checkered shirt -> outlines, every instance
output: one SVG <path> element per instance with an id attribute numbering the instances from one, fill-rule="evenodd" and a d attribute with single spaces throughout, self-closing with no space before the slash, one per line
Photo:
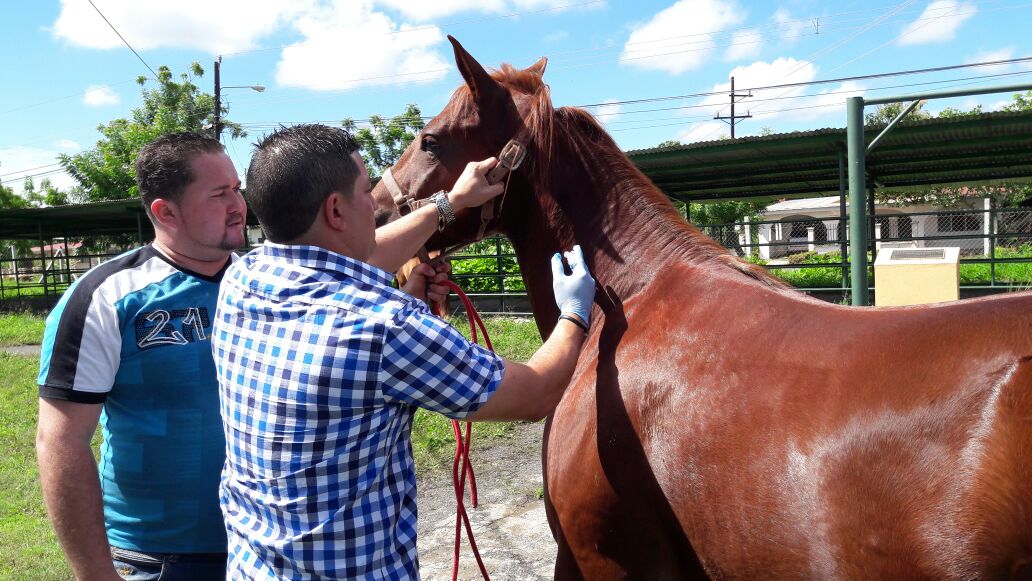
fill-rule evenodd
<path id="1" fill-rule="evenodd" d="M 229 579 L 418 579 L 416 485 L 410 438 L 414 413 L 419 406 L 460 420 L 480 408 L 492 395 L 504 376 L 503 359 L 467 341 L 459 332 L 431 314 L 424 303 L 388 286 L 391 275 L 367 264 L 315 247 L 266 244 L 230 266 L 221 287 L 212 342 L 220 387 L 221 410 L 228 450 L 219 493 L 229 535 Z"/>

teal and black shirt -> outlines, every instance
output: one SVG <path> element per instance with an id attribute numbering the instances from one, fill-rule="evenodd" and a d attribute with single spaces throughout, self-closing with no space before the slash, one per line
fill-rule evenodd
<path id="1" fill-rule="evenodd" d="M 99 469 L 109 544 L 138 551 L 173 553 L 209 553 L 226 551 L 226 535 L 218 499 L 219 480 L 225 457 L 225 441 L 219 413 L 218 388 L 209 338 L 222 272 L 211 278 L 179 267 L 149 244 L 91 269 L 71 286 L 47 319 L 38 381 L 40 397 L 104 405 L 101 422 L 103 440 Z"/>

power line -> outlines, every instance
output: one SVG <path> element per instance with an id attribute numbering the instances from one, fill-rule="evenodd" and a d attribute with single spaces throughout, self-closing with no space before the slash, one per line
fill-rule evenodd
<path id="1" fill-rule="evenodd" d="M 1018 71 L 1014 72 L 971 77 L 876 87 L 866 90 L 870 92 L 934 84 L 956 83 L 948 87 L 969 85 L 990 78 L 1030 75 L 1032 71 Z M 698 121 L 712 119 L 708 114 L 703 116 L 675 117 L 658 119 L 627 121 L 637 123 L 670 120 L 677 120 L 674 122 L 630 127 L 608 128 L 609 124 L 624 123 L 620 121 L 607 122 L 607 130 L 611 132 L 630 131 L 673 126 L 683 126 L 685 121 L 696 121 L 688 125 L 697 125 Z M 303 121 L 251 122 L 239 123 L 244 127 L 258 129 L 305 123 L 339 124 L 339 121 L 307 120 Z M 840 103 L 828 103 L 776 109 L 754 111 L 754 116 L 844 106 Z M 814 95 L 780 96 L 756 100 L 757 102 L 787 99 L 818 98 L 836 94 L 852 93 L 856 91 L 838 91 Z M 64 168 L 58 168 L 53 170 L 27 175 L 0 181 L 0 184 L 15 183 L 30 178 L 37 178 L 61 173 Z M 673 109 L 706 107 L 711 105 L 692 105 Z M 47 167 L 47 165 L 11 173 L 19 173 Z M 648 111 L 620 112 L 621 115 Z"/>
<path id="2" fill-rule="evenodd" d="M 982 80 L 1030 74 L 1032 71 L 1018 71 L 1012 72 L 942 80 L 900 84 L 862 89 L 866 92 L 871 92 L 920 86 L 934 85 L 964 81 L 976 82 Z M 778 95 L 780 96 L 754 99 L 751 103 L 793 99 L 808 99 L 825 97 L 831 95 L 859 93 L 859 90 L 844 90 L 808 95 Z M 668 111 L 711 107 L 719 105 L 718 103 L 704 103 L 677 107 L 626 111 L 622 111 L 616 114 L 627 115 L 640 113 Z M 607 114 L 595 114 L 596 117 L 607 116 Z M 666 118 L 672 119 L 677 117 Z"/>
<path id="3" fill-rule="evenodd" d="M 511 13 L 500 15 L 449 21 L 439 24 L 388 31 L 382 34 L 391 35 L 437 29 L 447 26 L 451 26 L 495 20 L 514 18 L 527 15 L 560 11 L 570 8 L 575 8 L 603 3 L 607 0 L 590 0 L 585 2 L 551 7 L 543 9 Z M 312 41 L 306 41 L 287 45 L 283 45 L 226 53 L 220 56 L 227 57 L 262 52 L 280 50 L 294 46 L 301 46 Z"/>
<path id="4" fill-rule="evenodd" d="M 762 86 L 758 86 L 740 89 L 742 91 L 756 91 L 789 88 L 863 80 L 939 72 L 967 68 L 987 66 L 995 66 L 1032 61 L 1032 56 L 1016 58 L 982 62 L 907 70 L 846 77 Z M 583 108 L 598 107 L 609 105 L 657 102 L 727 94 L 727 90 L 721 90 L 662 97 L 658 97 L 578 105 Z"/>
<path id="5" fill-rule="evenodd" d="M 158 80 L 158 75 L 142 57 L 128 42 L 93 2 L 93 0 L 88 0 L 91 5 L 110 27 L 133 53 L 150 71 L 156 80 Z"/>
<path id="6" fill-rule="evenodd" d="M 917 0 L 906 0 L 875 19 L 870 23 L 851 35 L 810 54 L 784 75 L 784 79 L 789 77 L 822 56 L 832 51 L 837 49 L 875 27 L 881 24 L 889 18 L 901 12 Z M 718 129 L 707 135 L 704 139 L 711 137 Z M 718 116 L 726 108 L 721 108 L 717 114 Z"/>
<path id="7" fill-rule="evenodd" d="M 672 40 L 702 36 L 710 36 L 722 34 L 727 35 L 737 31 L 760 30 L 767 28 L 789 31 L 793 28 L 809 28 L 811 18 L 806 18 L 794 19 L 785 21 L 778 23 L 773 23 L 730 29 L 723 29 L 712 31 L 702 32 L 637 42 L 633 43 L 625 43 L 624 49 L 629 46 L 660 42 Z M 858 14 L 863 14 L 882 10 L 882 8 L 870 8 L 866 9 L 846 11 L 821 15 L 822 24 L 821 31 L 827 31 L 848 30 L 849 28 L 841 29 L 829 26 L 828 22 L 848 22 L 848 20 L 836 21 L 835 17 L 840 16 Z M 537 11 L 517 12 L 506 15 L 476 19 L 470 19 L 459 21 L 452 21 L 456 23 L 471 22 L 494 19 L 506 18 L 521 15 L 560 10 L 573 7 L 584 6 L 598 3 L 602 0 L 597 0 L 578 4 L 570 4 Z M 398 75 L 382 75 L 373 77 L 359 78 L 342 81 L 342 83 L 357 83 L 369 80 L 379 80 L 396 77 L 426 75 L 444 72 L 450 72 L 452 68 L 412 72 L 410 73 L 402 73 Z M 36 107 L 71 98 L 78 97 L 79 93 L 62 97 L 44 102 L 39 102 L 10 110 L 0 111 L 0 114 L 5 114 Z M 600 47 L 598 48 L 578 49 L 571 51 L 567 51 L 557 54 L 571 54 L 589 52 L 597 52 L 601 51 L 612 50 L 612 47 Z M 944 17 L 953 17 L 969 13 L 966 12 L 962 13 L 951 13 L 944 16 L 933 16 L 923 19 L 919 18 L 916 22 L 923 20 L 933 20 Z M 675 52 L 650 55 L 643 57 L 631 57 L 636 61 L 640 58 L 656 58 L 680 53 Z M 996 10 L 1003 10 L 1024 7 L 1030 4 L 1017 4 L 1015 5 L 1006 5 Z M 761 41 L 750 41 L 734 43 L 728 43 L 728 47 L 732 46 L 750 44 L 756 44 Z M 154 72 L 133 48 L 122 38 L 123 41 L 150 70 Z M 574 66 L 593 66 L 609 61 L 597 61 L 595 62 L 589 62 Z M 265 50 L 274 50 L 271 48 L 267 49 L 256 49 L 253 51 L 244 51 L 228 54 L 232 55 L 239 54 L 245 54 L 249 52 L 257 52 Z M 297 88 L 315 88 L 321 86 L 326 86 L 326 84 L 314 84 L 312 85 L 301 85 Z M 875 24 L 885 24 L 888 22 L 876 22 L 884 19 L 886 15 L 883 15 L 875 19 Z M 552 60 L 553 66 L 558 62 L 561 67 L 563 63 L 572 61 Z M 953 10 L 957 8 L 933 8 L 929 10 L 939 11 L 948 9 Z M 300 100 L 288 98 L 278 101 L 271 102 L 286 102 Z M 639 52 L 646 49 L 632 49 L 632 52 Z M 685 44 L 694 44 L 707 41 L 699 41 Z M 671 45 L 663 48 L 669 48 L 682 45 Z M 595 58 L 589 55 L 586 55 L 582 58 Z M 905 12 L 896 10 L 897 15 Z M 573 68 L 573 66 L 566 66 L 565 68 Z M 988 12 L 985 9 L 980 12 Z M 114 27 L 108 22 L 114 31 Z M 702 50 L 710 50 L 708 47 Z M 995 2 L 1000 0 L 989 0 Z M 352 90 L 350 88 L 341 90 Z M 392 31 L 395 32 L 405 32 L 403 31 Z M 94 4 L 94 8 L 99 11 Z M 275 47 L 276 49 L 285 47 Z M 266 98 L 264 101 L 269 102 Z M 821 49 L 825 51 L 829 49 Z M 116 34 L 119 32 L 115 30 Z"/>
<path id="8" fill-rule="evenodd" d="M 59 161 L 54 163 L 48 164 L 31 168 L 11 172 L 4 174 L 0 174 L 0 178 L 5 177 L 16 174 L 23 173 L 54 166 L 60 165 Z"/>
<path id="9" fill-rule="evenodd" d="M 875 52 L 888 45 L 898 41 L 904 37 L 917 31 L 927 26 L 940 18 L 955 17 L 970 13 L 956 13 L 956 6 L 946 14 L 932 18 L 928 18 L 927 21 L 900 34 L 892 39 L 873 48 L 851 59 L 832 68 L 828 72 L 834 71 L 842 68 Z M 717 131 L 713 131 L 704 138 L 704 140 L 713 135 Z M 906 5 L 911 3 L 915 0 L 907 0 Z M 920 22 L 921 18 L 913 22 Z"/>
<path id="10" fill-rule="evenodd" d="M 1031 75 L 1032 71 L 1017 71 L 1007 73 L 931 81 L 884 86 L 866 89 L 867 92 L 881 91 L 919 86 L 950 84 L 946 88 L 973 84 L 987 79 Z M 818 99 L 831 95 L 856 93 L 855 89 L 810 95 L 780 96 L 760 99 L 756 101 L 769 101 L 791 99 Z M 844 103 L 831 103 L 778 109 L 754 111 L 755 116 L 781 112 L 832 107 L 843 107 Z M 606 126 L 621 123 L 648 123 L 678 119 L 682 120 L 702 120 L 711 119 L 711 116 L 691 116 L 681 117 L 670 117 L 642 120 L 608 121 Z M 652 125 L 611 129 L 611 131 L 633 130 L 656 127 L 683 125 L 683 123 L 669 123 L 661 125 Z M 707 105 L 690 105 L 682 108 L 696 108 L 712 106 L 715 104 Z M 638 111 L 620 112 L 621 115 L 625 113 L 630 114 Z M 680 109 L 672 108 L 663 110 Z"/>
<path id="11" fill-rule="evenodd" d="M 24 182 L 24 180 L 29 179 L 33 179 L 39 177 L 43 177 L 58 174 L 63 172 L 64 170 L 62 167 L 57 169 L 51 170 L 46 172 L 42 172 L 35 174 L 22 176 L 17 178 L 13 178 L 5 180 L 0 181 L 0 184 L 4 184 Z"/>
<path id="12" fill-rule="evenodd" d="M 347 79 L 331 83 L 295 85 L 291 88 L 319 90 L 319 86 L 330 88 L 322 95 L 298 97 L 285 97 L 278 100 L 263 99 L 264 103 L 271 104 L 275 103 L 309 101 L 320 98 L 330 98 L 339 92 L 353 90 L 355 84 L 370 81 L 438 74 L 453 72 L 452 67 L 438 69 Z M 815 53 L 808 58 L 813 58 L 836 48 L 875 26 L 887 24 L 887 18 L 901 13 L 916 0 L 907 0 L 901 4 L 894 6 L 894 10 L 880 16 L 873 21 L 861 27 L 858 33 L 840 41 Z M 554 69 L 556 64 L 564 70 L 610 63 L 607 56 L 599 55 L 586 55 L 565 60 L 549 60 Z M 611 47 L 580 49 L 559 54 L 624 50 L 630 45 L 704 35 L 718 34 L 723 31 L 705 32 L 626 44 L 623 50 Z M 714 50 L 712 46 L 680 51 L 666 52 L 626 58 L 623 60 L 636 60 L 656 58 L 693 52 Z M 709 42 L 702 40 L 649 49 L 633 49 L 629 52 L 639 52 Z M 942 16 L 931 16 L 913 21 L 918 22 L 924 20 L 930 22 L 941 18 L 954 17 L 959 14 L 950 13 Z M 728 47 L 742 45 L 757 44 L 763 41 L 750 40 L 728 43 Z M 999 10 L 1017 8 L 1032 5 L 1027 3 L 1005 6 Z M 757 29 L 763 25 L 736 29 L 727 29 L 724 31 Z M 564 64 L 586 59 L 595 59 L 573 65 Z M 824 25 L 821 30 L 840 30 Z M 807 64 L 809 60 L 803 60 L 799 66 Z M 436 79 L 417 79 L 430 81 Z"/>
<path id="13" fill-rule="evenodd" d="M 610 131 L 620 131 L 679 125 L 684 125 L 683 121 L 713 119 L 709 114 L 699 116 L 678 116 L 646 119 L 615 121 L 603 121 Z M 939 85 L 962 82 L 969 84 L 989 79 L 1027 75 L 1032 74 L 1031 70 L 996 74 L 899 84 L 867 88 L 865 92 L 872 92 L 931 85 Z M 332 125 L 339 124 L 340 120 L 283 120 L 279 121 L 267 121 L 239 122 L 245 128 L 259 130 L 306 123 L 311 123 Z M 755 99 L 754 103 L 770 101 L 797 99 L 818 99 L 833 95 L 857 93 L 857 90 L 845 90 L 809 95 L 786 95 Z M 595 118 L 619 115 L 713 107 L 718 104 L 693 104 L 679 107 L 626 111 L 610 114 L 594 114 Z M 831 107 L 843 107 L 842 103 L 832 103 L 788 108 L 754 111 L 754 115 L 768 114 L 780 112 Z M 647 123 L 677 120 L 677 122 L 658 125 L 649 125 L 637 127 L 609 128 L 611 125 L 629 123 Z M 355 120 L 361 125 L 369 120 Z M 431 117 L 422 117 L 425 121 Z"/>

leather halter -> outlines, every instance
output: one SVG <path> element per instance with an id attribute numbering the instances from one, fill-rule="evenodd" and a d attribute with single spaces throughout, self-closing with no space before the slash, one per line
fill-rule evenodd
<path id="1" fill-rule="evenodd" d="M 390 193 L 401 215 L 405 215 L 423 205 L 430 203 L 431 198 L 416 199 L 403 193 L 400 187 L 392 174 L 391 168 L 388 168 L 381 176 L 383 183 Z"/>
<path id="2" fill-rule="evenodd" d="M 489 171 L 486 177 L 489 184 L 495 184 L 508 177 L 520 166 L 526 157 L 527 149 L 520 141 L 512 139 L 503 148 L 497 157 L 498 161 L 497 165 Z M 382 174 L 381 179 L 387 189 L 390 193 L 401 215 L 405 215 L 424 205 L 432 203 L 430 198 L 416 199 L 413 195 L 404 193 L 394 177 L 390 167 Z M 500 215 L 508 189 L 507 184 L 501 195 L 481 205 L 480 224 L 474 242 L 482 240 L 489 222 Z M 427 253 L 424 247 L 420 249 L 419 256 L 423 262 L 428 262 Z M 458 248 L 458 246 L 447 250 L 442 254 L 448 254 Z"/>

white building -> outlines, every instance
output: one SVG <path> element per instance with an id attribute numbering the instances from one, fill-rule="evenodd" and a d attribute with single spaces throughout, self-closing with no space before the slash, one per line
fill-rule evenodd
<path id="1" fill-rule="evenodd" d="M 971 200 L 985 209 L 984 213 L 953 213 L 942 215 L 931 215 L 927 213 L 951 211 L 938 206 L 924 205 L 901 207 L 876 204 L 875 211 L 877 217 L 875 237 L 879 245 L 900 245 L 920 247 L 959 247 L 964 254 L 988 254 L 989 198 Z M 760 223 L 751 226 L 758 230 L 759 245 L 758 252 L 762 259 L 778 258 L 807 251 L 826 253 L 841 250 L 842 244 L 840 227 L 841 203 L 837 196 L 782 201 L 771 205 L 760 213 Z M 947 236 L 952 237 L 965 235 L 973 237 L 921 240 L 926 237 Z"/>

